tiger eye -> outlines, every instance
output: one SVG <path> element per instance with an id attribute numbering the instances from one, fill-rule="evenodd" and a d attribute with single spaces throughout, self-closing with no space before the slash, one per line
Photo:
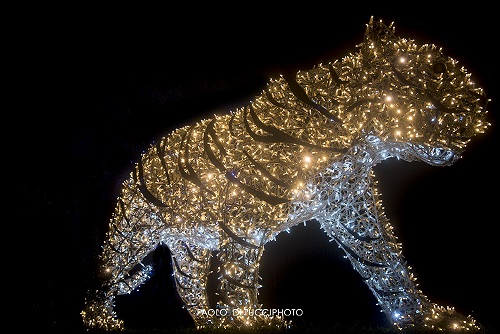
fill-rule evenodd
<path id="1" fill-rule="evenodd" d="M 432 68 L 435 73 L 445 73 L 446 71 L 446 67 L 444 63 L 442 62 L 438 62 L 434 64 L 433 64 Z"/>

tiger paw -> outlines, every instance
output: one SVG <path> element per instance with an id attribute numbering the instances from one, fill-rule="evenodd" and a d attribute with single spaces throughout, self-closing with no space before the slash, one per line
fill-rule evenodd
<path id="1" fill-rule="evenodd" d="M 254 310 L 240 309 L 226 310 L 228 309 L 216 309 L 217 316 L 209 317 L 198 317 L 196 320 L 197 328 L 200 329 L 250 329 L 254 330 L 271 329 L 287 329 L 292 327 L 291 321 L 287 321 L 281 316 L 279 316 L 268 314 Z"/>
<path id="2" fill-rule="evenodd" d="M 474 332 L 478 332 L 482 330 L 482 326 L 476 322 L 476 321 L 471 315 L 465 316 L 455 311 L 454 307 L 442 306 L 436 304 L 432 304 L 432 306 L 423 318 L 423 326 L 435 330 L 448 330 Z"/>
<path id="3" fill-rule="evenodd" d="M 111 330 L 124 330 L 124 322 L 116 317 L 116 314 L 109 305 L 113 301 L 99 300 L 86 303 L 85 308 L 80 314 L 82 315 L 84 325 L 89 329 L 103 329 L 108 331 Z"/>

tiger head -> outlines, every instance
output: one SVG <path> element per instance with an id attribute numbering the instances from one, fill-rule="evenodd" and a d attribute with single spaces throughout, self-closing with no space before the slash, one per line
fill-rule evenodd
<path id="1" fill-rule="evenodd" d="M 421 160 L 433 165 L 449 165 L 457 161 L 468 143 L 476 134 L 483 133 L 490 124 L 485 121 L 487 100 L 482 88 L 477 87 L 471 79 L 471 75 L 454 59 L 443 54 L 442 49 L 430 44 L 418 45 L 412 40 L 398 37 L 392 24 L 388 26 L 371 18 L 366 28 L 363 42 L 358 46 L 360 50 L 356 62 L 357 66 L 352 66 L 351 85 L 358 88 L 358 100 L 371 102 L 367 104 L 359 103 L 355 110 L 358 115 L 355 123 L 363 123 L 360 136 L 367 138 L 376 138 L 384 142 L 400 143 L 411 152 L 410 160 Z"/>

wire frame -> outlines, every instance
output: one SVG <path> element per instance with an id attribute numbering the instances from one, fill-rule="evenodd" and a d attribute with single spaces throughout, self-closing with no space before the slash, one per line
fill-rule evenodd
<path id="1" fill-rule="evenodd" d="M 260 95 L 243 107 L 176 130 L 155 143 L 141 158 L 122 187 L 101 254 L 103 287 L 91 293 L 81 314 L 86 327 L 112 330 L 125 328 L 113 309 L 115 296 L 132 292 L 149 278 L 152 268 L 141 261 L 160 244 L 167 245 L 172 254 L 173 274 L 179 294 L 197 327 L 287 327 L 291 324 L 282 313 L 263 312 L 259 300 L 259 264 L 266 243 L 273 241 L 278 234 L 308 220 L 317 220 L 324 231 L 340 247 L 376 298 L 382 311 L 395 327 L 420 326 L 432 328 L 479 329 L 473 317 L 458 314 L 453 308 L 434 304 L 418 289 L 410 267 L 405 262 L 401 247 L 385 214 L 376 188 L 373 167 L 387 158 L 426 162 L 437 167 L 451 165 L 458 159 L 470 140 L 487 129 L 485 96 L 483 90 L 475 85 L 464 68 L 434 45 L 417 45 L 413 40 L 397 37 L 394 26 L 370 19 L 358 53 L 302 71 L 270 80 Z M 221 264 L 218 270 L 219 285 L 217 305 L 209 305 L 206 287 L 213 253 Z"/>

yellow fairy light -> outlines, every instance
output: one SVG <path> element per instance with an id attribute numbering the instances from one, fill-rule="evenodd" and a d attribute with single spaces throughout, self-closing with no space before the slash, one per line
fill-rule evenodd
<path id="1" fill-rule="evenodd" d="M 133 291 L 148 279 L 151 268 L 140 262 L 160 243 L 168 245 L 174 262 L 173 271 L 179 294 L 197 327 L 235 327 L 288 326 L 284 317 L 257 312 L 262 306 L 257 299 L 259 286 L 258 268 L 265 244 L 275 239 L 276 235 L 308 220 L 316 219 L 323 229 L 343 250 L 376 298 L 383 312 L 396 327 L 421 326 L 435 328 L 478 329 L 474 319 L 460 315 L 454 309 L 434 304 L 419 290 L 414 277 L 402 256 L 401 248 L 379 200 L 372 168 L 383 160 L 394 157 L 408 161 L 423 161 L 436 166 L 452 165 L 457 160 L 472 137 L 487 130 L 486 99 L 482 89 L 475 86 L 466 70 L 434 45 L 418 46 L 411 40 L 398 37 L 393 26 L 370 19 L 358 53 L 290 75 L 284 75 L 269 81 L 263 92 L 245 107 L 176 130 L 161 139 L 145 152 L 125 182 L 112 217 L 101 257 L 104 278 L 101 291 L 96 292 L 87 301 L 81 314 L 86 327 L 112 330 L 124 328 L 113 310 L 115 296 Z M 206 289 L 212 254 L 215 250 L 220 264 L 219 302 L 209 306 Z"/>

